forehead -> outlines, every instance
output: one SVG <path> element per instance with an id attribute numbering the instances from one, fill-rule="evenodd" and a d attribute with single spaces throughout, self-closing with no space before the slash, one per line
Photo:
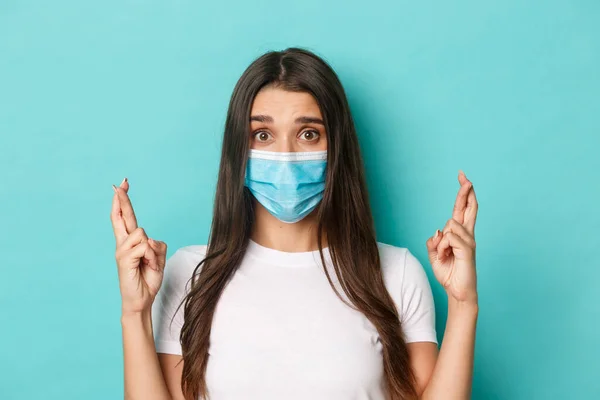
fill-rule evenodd
<path id="1" fill-rule="evenodd" d="M 275 87 L 265 87 L 258 92 L 253 102 L 251 113 L 253 115 L 267 115 L 272 116 L 275 120 L 278 117 L 283 118 L 299 115 L 318 117 L 322 118 L 319 106 L 316 100 L 310 93 L 287 91 L 283 89 Z"/>

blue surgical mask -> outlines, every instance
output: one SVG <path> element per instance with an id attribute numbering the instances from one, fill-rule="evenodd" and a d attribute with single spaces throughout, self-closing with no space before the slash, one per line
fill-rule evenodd
<path id="1" fill-rule="evenodd" d="M 286 223 L 296 223 L 312 212 L 322 199 L 325 186 L 327 151 L 301 152 L 286 153 L 256 150 L 250 150 L 246 171 L 245 184 L 253 195 L 273 216 Z"/>

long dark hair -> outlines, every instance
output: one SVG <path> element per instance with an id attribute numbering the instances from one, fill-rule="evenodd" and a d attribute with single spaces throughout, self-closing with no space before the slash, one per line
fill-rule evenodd
<path id="1" fill-rule="evenodd" d="M 409 364 L 409 356 L 402 334 L 398 311 L 384 284 L 358 140 L 345 93 L 337 75 L 325 61 L 307 50 L 296 48 L 289 48 L 283 51 L 268 52 L 257 59 L 247 68 L 235 86 L 230 102 L 226 120 L 211 231 L 206 256 L 195 269 L 190 291 L 184 300 L 184 322 L 180 337 L 183 355 L 182 388 L 186 399 L 208 398 L 208 389 L 205 381 L 211 325 L 216 306 L 223 290 L 239 266 L 247 248 L 254 216 L 252 197 L 244 183 L 250 133 L 249 122 L 252 103 L 259 90 L 268 85 L 280 87 L 285 90 L 310 93 L 316 99 L 324 119 L 328 142 L 326 186 L 323 198 L 317 212 L 318 227 L 317 232 L 318 248 L 324 266 L 323 239 L 325 235 L 335 273 L 353 308 L 363 313 L 376 328 L 381 339 L 386 384 L 390 400 L 416 398 L 414 377 Z M 342 299 L 325 267 L 325 272 L 331 286 Z"/>

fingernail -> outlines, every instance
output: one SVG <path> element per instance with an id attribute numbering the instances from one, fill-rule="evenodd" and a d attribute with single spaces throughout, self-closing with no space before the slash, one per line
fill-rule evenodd
<path id="1" fill-rule="evenodd" d="M 125 183 L 127 180 L 127 178 L 124 178 L 120 184 L 120 186 L 124 184 L 122 183 Z"/>
<path id="2" fill-rule="evenodd" d="M 434 239 L 438 239 L 437 238 L 439 235 L 439 229 L 436 229 L 435 236 L 434 234 Z"/>
<path id="3" fill-rule="evenodd" d="M 117 193 L 117 189 L 115 185 L 114 184 L 112 186 L 114 191 L 116 192 L 114 193 Z"/>

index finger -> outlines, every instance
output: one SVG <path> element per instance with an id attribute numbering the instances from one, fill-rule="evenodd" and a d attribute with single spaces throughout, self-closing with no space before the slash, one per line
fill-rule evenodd
<path id="1" fill-rule="evenodd" d="M 110 216 L 114 234 L 117 244 L 118 245 L 126 239 L 128 235 L 124 222 L 120 214 L 120 208 L 119 199 L 115 190 L 112 202 L 112 206 Z"/>
<path id="2" fill-rule="evenodd" d="M 464 220 L 464 216 L 467 205 L 468 195 L 472 185 L 470 181 L 469 181 L 461 170 L 459 176 L 459 181 L 461 184 L 455 203 L 452 215 L 452 218 L 461 224 L 463 224 Z"/>
<path id="3" fill-rule="evenodd" d="M 134 231 L 138 226 L 136 217 L 129 197 L 125 191 L 122 187 L 116 187 L 117 194 L 121 208 L 122 217 L 124 221 L 126 229 L 128 234 Z"/>
<path id="4" fill-rule="evenodd" d="M 474 231 L 478 210 L 478 204 L 473 186 L 470 191 L 468 196 L 467 205 L 465 213 L 465 218 L 464 225 L 468 232 L 474 237 Z"/>

